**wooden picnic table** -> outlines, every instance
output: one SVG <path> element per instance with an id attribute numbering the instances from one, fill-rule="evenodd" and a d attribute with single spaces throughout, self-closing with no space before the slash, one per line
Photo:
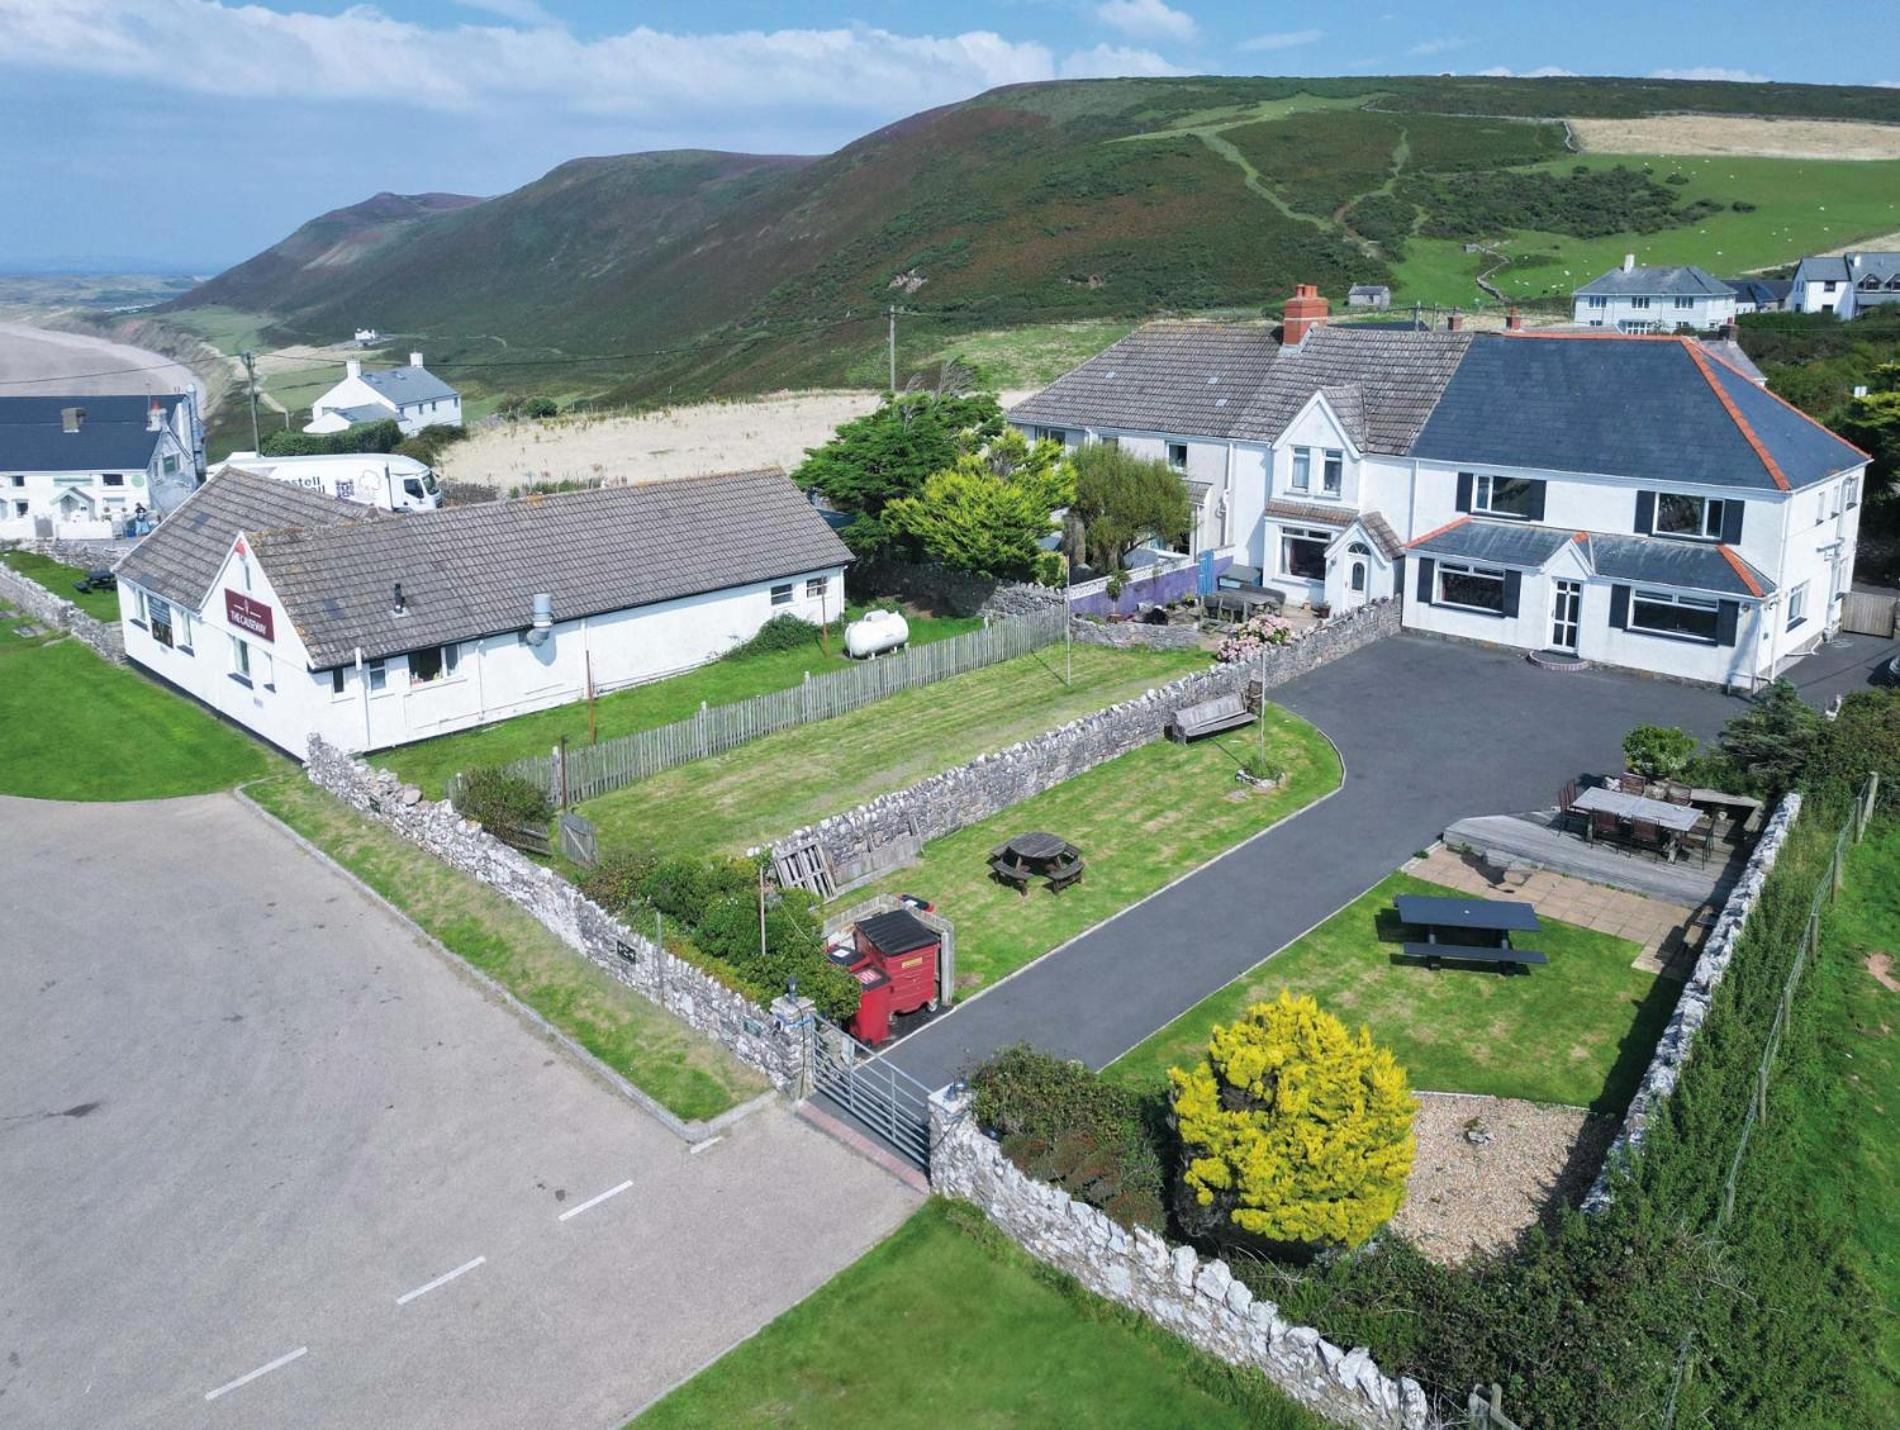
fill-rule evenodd
<path id="1" fill-rule="evenodd" d="M 1402 923 L 1425 932 L 1424 941 L 1408 941 L 1402 946 L 1406 957 L 1421 959 L 1435 972 L 1444 961 L 1490 965 L 1505 974 L 1549 961 L 1542 952 L 1514 948 L 1510 933 L 1540 930 L 1541 924 L 1531 904 L 1519 901 L 1497 901 L 1402 894 L 1393 900 Z M 1475 943 L 1474 935 L 1496 935 L 1496 942 Z"/>
<path id="2" fill-rule="evenodd" d="M 993 849 L 987 862 L 998 878 L 1026 894 L 1032 877 L 1047 877 L 1051 891 L 1058 892 L 1081 879 L 1085 866 L 1080 851 L 1057 836 L 1044 832 L 1032 832 L 1016 836 Z"/>

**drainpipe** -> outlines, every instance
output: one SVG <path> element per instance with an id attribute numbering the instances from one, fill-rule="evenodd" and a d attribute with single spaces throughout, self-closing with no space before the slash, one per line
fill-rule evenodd
<path id="1" fill-rule="evenodd" d="M 1235 443 L 1230 440 L 1227 444 L 1224 479 L 1224 504 L 1222 512 L 1220 545 L 1224 547 L 1231 545 L 1231 536 L 1237 499 L 1234 486 L 1236 451 Z"/>
<path id="2" fill-rule="evenodd" d="M 354 649 L 354 664 L 358 677 L 363 727 L 363 750 L 370 749 L 372 743 L 369 694 L 365 661 L 360 645 Z"/>

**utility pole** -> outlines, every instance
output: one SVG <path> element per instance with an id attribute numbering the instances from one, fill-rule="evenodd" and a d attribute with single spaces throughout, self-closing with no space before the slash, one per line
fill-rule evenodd
<path id="1" fill-rule="evenodd" d="M 257 392 L 255 374 L 255 354 L 247 349 L 241 355 L 247 372 L 253 437 L 253 451 L 261 451 L 258 423 Z"/>
<path id="2" fill-rule="evenodd" d="M 895 304 L 890 304 L 888 311 L 889 324 L 888 337 L 889 390 L 894 396 L 896 385 L 897 361 L 897 308 Z"/>
<path id="3" fill-rule="evenodd" d="M 1063 605 L 1063 628 L 1065 653 L 1065 687 L 1072 687 L 1072 648 L 1071 633 L 1073 617 L 1070 601 L 1070 595 L 1072 588 L 1072 562 L 1065 552 L 1064 600 Z"/>

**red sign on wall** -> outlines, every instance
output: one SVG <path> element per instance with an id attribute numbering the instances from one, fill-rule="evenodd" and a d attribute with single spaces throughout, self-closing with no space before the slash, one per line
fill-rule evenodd
<path id="1" fill-rule="evenodd" d="M 233 627 L 250 633 L 267 642 L 274 642 L 273 609 L 245 595 L 227 589 L 224 594 L 227 619 Z"/>

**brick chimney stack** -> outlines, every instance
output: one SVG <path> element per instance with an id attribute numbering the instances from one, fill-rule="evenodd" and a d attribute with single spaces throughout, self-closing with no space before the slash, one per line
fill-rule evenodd
<path id="1" fill-rule="evenodd" d="M 1447 331 L 1454 332 L 1462 331 L 1464 326 L 1464 316 L 1461 311 L 1453 308 L 1447 319 Z"/>
<path id="2" fill-rule="evenodd" d="M 1508 331 L 1521 331 L 1523 327 L 1523 321 L 1521 310 L 1515 306 L 1508 308 L 1506 319 L 1506 327 Z"/>
<path id="3" fill-rule="evenodd" d="M 1293 295 L 1284 303 L 1282 343 L 1286 345 L 1299 345 L 1310 330 L 1327 323 L 1330 313 L 1329 301 L 1319 295 L 1316 285 L 1297 284 Z"/>

